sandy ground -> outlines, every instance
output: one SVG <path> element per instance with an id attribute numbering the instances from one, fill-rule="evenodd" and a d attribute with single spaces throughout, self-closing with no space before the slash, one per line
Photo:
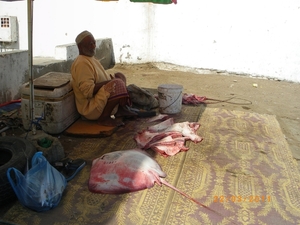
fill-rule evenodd
<path id="1" fill-rule="evenodd" d="M 161 84 L 167 83 L 170 84 L 181 84 L 184 88 L 183 93 L 191 93 L 209 98 L 224 100 L 234 97 L 239 99 L 232 99 L 232 101 L 239 104 L 220 103 L 214 104 L 207 104 L 207 107 L 220 107 L 233 110 L 249 111 L 258 113 L 275 115 L 281 127 L 295 159 L 298 163 L 298 167 L 300 172 L 300 84 L 291 82 L 256 78 L 242 75 L 204 71 L 206 73 L 174 71 L 161 70 L 152 64 L 130 65 L 122 65 L 118 64 L 112 69 L 108 70 L 109 73 L 120 72 L 125 74 L 127 78 L 127 84 L 135 84 L 141 87 L 152 88 L 156 88 Z"/>

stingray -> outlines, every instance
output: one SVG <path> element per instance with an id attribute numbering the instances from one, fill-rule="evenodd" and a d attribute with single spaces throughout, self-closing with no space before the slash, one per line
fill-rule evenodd
<path id="1" fill-rule="evenodd" d="M 89 190 L 94 193 L 113 194 L 120 194 L 143 190 L 148 188 L 152 188 L 156 182 L 160 186 L 165 185 L 201 206 L 223 217 L 224 216 L 206 206 L 182 191 L 173 186 L 164 179 L 166 177 L 166 173 L 162 171 L 160 165 L 144 151 L 139 149 L 131 149 L 129 150 L 117 151 L 105 154 L 100 157 L 93 160 L 88 186 Z"/>

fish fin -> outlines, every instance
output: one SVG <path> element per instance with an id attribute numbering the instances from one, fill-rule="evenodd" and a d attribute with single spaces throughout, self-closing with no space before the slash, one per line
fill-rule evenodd
<path id="1" fill-rule="evenodd" d="M 218 212 L 201 203 L 195 199 L 183 192 L 178 189 L 169 183 L 165 180 L 161 178 L 160 180 L 162 184 L 163 184 L 177 192 L 186 197 L 197 204 L 207 209 L 224 218 L 225 218 L 225 216 Z M 233 224 L 237 224 L 234 221 L 230 220 Z"/>

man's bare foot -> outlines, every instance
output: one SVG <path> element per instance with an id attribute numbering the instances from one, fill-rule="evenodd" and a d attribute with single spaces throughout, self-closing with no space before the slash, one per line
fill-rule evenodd
<path id="1" fill-rule="evenodd" d="M 134 112 L 128 110 L 123 107 L 119 107 L 119 108 L 116 114 L 115 115 L 116 118 L 121 117 L 136 117 L 138 114 Z"/>
<path id="2" fill-rule="evenodd" d="M 103 126 L 116 127 L 123 126 L 124 124 L 123 122 L 117 119 L 113 119 L 110 117 L 106 117 L 108 118 L 99 118 L 97 122 L 99 125 Z"/>

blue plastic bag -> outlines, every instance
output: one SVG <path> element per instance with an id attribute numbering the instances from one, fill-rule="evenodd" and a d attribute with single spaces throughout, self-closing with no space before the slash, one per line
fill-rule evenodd
<path id="1" fill-rule="evenodd" d="M 55 207 L 59 204 L 67 184 L 65 177 L 58 171 L 53 167 L 50 164 L 47 160 L 42 154 L 42 152 L 36 152 L 32 159 L 32 166 L 24 175 L 18 170 L 12 167 L 7 170 L 7 176 L 10 183 L 17 197 L 21 204 L 35 211 L 46 211 Z M 11 176 L 11 172 L 14 172 L 15 178 L 15 183 Z"/>

